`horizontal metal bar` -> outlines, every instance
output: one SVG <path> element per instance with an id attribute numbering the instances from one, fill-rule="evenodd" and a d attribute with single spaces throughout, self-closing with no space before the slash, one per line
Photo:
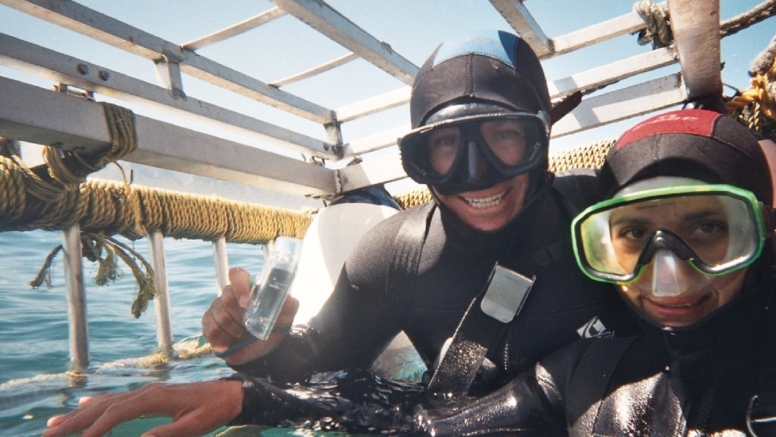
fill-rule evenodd
<path id="1" fill-rule="evenodd" d="M 367 160 L 355 165 L 350 165 L 339 170 L 338 171 L 342 192 L 347 192 L 361 188 L 379 184 L 386 183 L 406 178 L 406 174 L 402 167 L 398 149 L 394 148 L 389 150 L 383 155 L 374 159 Z"/>
<path id="2" fill-rule="evenodd" d="M 546 57 L 552 57 L 560 55 L 599 43 L 619 36 L 633 33 L 647 27 L 644 21 L 635 11 L 627 14 L 604 21 L 552 39 L 553 52 Z"/>
<path id="3" fill-rule="evenodd" d="M 307 119 L 323 124 L 331 122 L 332 111 L 294 95 L 270 86 L 259 80 L 190 51 L 182 49 L 177 45 L 72 1 L 56 0 L 0 0 L 0 3 L 111 45 L 154 61 L 164 56 L 180 61 L 182 71 L 193 76 L 234 92 L 244 95 L 266 104 Z"/>
<path id="4" fill-rule="evenodd" d="M 679 74 L 674 74 L 583 100 L 577 108 L 554 124 L 551 137 L 555 138 L 611 123 L 677 105 L 685 101 L 687 96 Z"/>
<path id="5" fill-rule="evenodd" d="M 722 96 L 720 41 L 720 17 L 719 2 L 715 1 L 700 2 L 691 0 L 668 0 L 672 29 L 682 69 L 683 79 L 690 98 L 710 96 Z"/>
<path id="6" fill-rule="evenodd" d="M 397 139 L 410 131 L 410 124 L 392 129 L 373 135 L 356 140 L 344 145 L 343 158 L 364 154 L 397 144 Z"/>
<path id="7" fill-rule="evenodd" d="M 269 86 L 280 87 L 285 86 L 322 73 L 331 70 L 354 60 L 359 59 L 355 54 L 350 53 L 327 63 L 289 77 L 271 82 Z"/>
<path id="8" fill-rule="evenodd" d="M 535 21 L 523 4 L 522 0 L 490 0 L 492 5 L 532 48 L 541 59 L 550 58 L 573 51 L 610 39 L 623 35 L 633 33 L 647 27 L 644 21 L 635 11 L 554 38 L 548 38 Z"/>
<path id="9" fill-rule="evenodd" d="M 5 65 L 59 82 L 64 83 L 125 101 L 145 106 L 180 117 L 253 138 L 275 145 L 283 146 L 300 153 L 332 160 L 338 160 L 333 147 L 323 141 L 191 97 L 180 98 L 173 95 L 166 89 L 94 64 L 53 51 L 4 34 L 0 34 L 0 60 Z"/>
<path id="10" fill-rule="evenodd" d="M 180 45 L 183 49 L 188 50 L 195 51 L 249 31 L 278 18 L 287 15 L 285 11 L 276 7 L 236 24 L 221 30 Z"/>
<path id="11" fill-rule="evenodd" d="M 332 8 L 324 2 L 316 0 L 271 0 L 278 6 L 313 28 L 367 61 L 390 74 L 406 84 L 411 85 L 419 68 L 397 53 L 387 44 L 379 41 Z"/>
<path id="12" fill-rule="evenodd" d="M 597 68 L 575 74 L 568 77 L 548 82 L 548 87 L 552 98 L 554 99 L 566 96 L 578 90 L 586 90 L 595 89 L 618 81 L 624 78 L 655 69 L 677 62 L 674 52 L 667 48 L 654 50 Z M 337 121 L 344 122 L 349 121 L 388 109 L 409 103 L 411 92 L 410 86 L 399 89 L 335 109 Z"/>
<path id="13" fill-rule="evenodd" d="M 345 122 L 360 118 L 385 110 L 409 103 L 411 91 L 411 87 L 406 86 L 399 89 L 381 94 L 376 96 L 335 109 L 336 118 L 340 122 Z"/>
<path id="14" fill-rule="evenodd" d="M 548 87 L 552 97 L 557 98 L 572 94 L 578 90 L 587 90 L 596 89 L 616 82 L 622 79 L 672 64 L 677 62 L 674 52 L 668 48 L 654 50 L 606 65 L 572 75 L 566 78 L 548 82 Z"/>
<path id="15" fill-rule="evenodd" d="M 507 22 L 529 45 L 540 58 L 549 55 L 553 50 L 552 43 L 524 5 L 522 0 L 489 0 L 492 5 L 502 16 Z"/>
<path id="16" fill-rule="evenodd" d="M 195 131 L 141 116 L 136 114 L 136 125 L 138 148 L 123 160 L 247 185 L 271 189 L 295 195 L 329 195 L 336 192 L 334 170 Z M 4 97 L 0 109 L 0 136 L 40 144 L 53 144 L 68 149 L 96 150 L 109 145 L 110 137 L 101 105 L 78 97 L 66 95 L 5 78 L 0 78 L 0 96 Z"/>
<path id="17" fill-rule="evenodd" d="M 593 90 L 616 82 L 624 78 L 678 62 L 670 49 L 664 48 L 651 51 L 604 66 L 575 74 L 569 77 L 549 82 L 548 87 L 553 99 L 563 97 L 579 90 Z M 396 144 L 396 139 L 410 130 L 410 126 L 406 125 L 385 132 L 351 141 L 344 148 L 343 158 L 370 152 Z M 382 95 L 377 97 L 396 106 L 408 102 L 411 89 L 407 88 Z M 384 108 L 376 104 L 380 101 L 373 98 L 358 104 L 376 111 Z M 358 109 L 366 110 L 353 106 L 337 110 L 337 118 L 341 117 L 341 111 L 346 114 L 350 112 L 355 113 Z"/>

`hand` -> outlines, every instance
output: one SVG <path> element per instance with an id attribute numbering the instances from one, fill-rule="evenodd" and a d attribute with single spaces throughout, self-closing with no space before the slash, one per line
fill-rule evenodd
<path id="1" fill-rule="evenodd" d="M 173 422 L 149 430 L 141 437 L 191 437 L 203 435 L 224 425 L 236 417 L 242 410 L 243 391 L 241 381 L 218 380 L 214 381 L 176 384 L 151 384 L 135 391 L 80 398 L 79 408 L 65 415 L 52 417 L 47 424 L 47 429 L 41 437 L 57 437 L 83 431 L 82 437 L 99 437 L 108 434 L 110 430 L 121 423 L 148 415 L 159 415 L 173 417 Z"/>
<path id="2" fill-rule="evenodd" d="M 234 268 L 229 271 L 230 284 L 223 289 L 222 295 L 214 300 L 209 308 L 204 314 L 202 320 L 202 331 L 215 353 L 222 353 L 234 345 L 250 336 L 243 323 L 243 316 L 249 304 L 250 288 L 248 282 L 249 276 L 248 272 L 240 268 Z M 268 354 L 278 346 L 286 335 L 282 333 L 274 333 L 265 341 L 256 340 L 250 343 L 224 358 L 227 364 L 234 365 L 244 364 Z M 290 327 L 299 308 L 299 301 L 289 295 L 284 302 L 274 329 Z"/>

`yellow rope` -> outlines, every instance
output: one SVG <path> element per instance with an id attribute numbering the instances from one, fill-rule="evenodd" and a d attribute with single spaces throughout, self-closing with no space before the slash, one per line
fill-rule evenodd
<path id="1" fill-rule="evenodd" d="M 727 111 L 754 132 L 776 140 L 776 63 L 773 53 L 776 47 L 773 42 L 770 46 L 758 56 L 761 61 L 768 58 L 770 65 L 761 62 L 757 70 L 758 74 L 751 79 L 751 87 L 725 102 Z"/>
<path id="2" fill-rule="evenodd" d="M 549 169 L 553 172 L 558 172 L 578 168 L 599 169 L 603 164 L 607 153 L 617 139 L 611 138 L 580 147 L 561 152 L 551 154 L 549 160 Z"/>
<path id="3" fill-rule="evenodd" d="M 776 122 L 776 102 L 774 99 L 775 95 L 769 91 L 771 85 L 765 76 L 757 76 L 751 80 L 751 88 L 743 92 L 726 103 L 726 107 L 728 112 L 732 113 L 745 107 L 755 102 L 759 104 L 759 110 L 762 111 L 762 115 Z"/>
<path id="4" fill-rule="evenodd" d="M 225 237 L 227 241 L 256 244 L 269 242 L 281 234 L 302 238 L 312 219 L 312 211 L 295 211 L 209 197 L 192 195 L 129 185 L 125 182 L 121 183 L 99 180 L 89 180 L 78 185 L 76 190 L 58 190 L 37 176 L 16 156 L 9 157 L 5 152 L 0 157 L 0 231 L 25 231 L 34 229 L 61 230 L 78 223 L 83 231 L 97 233 L 107 236 L 118 234 L 133 240 L 143 237 L 148 230 L 159 230 L 166 236 L 176 238 L 193 238 L 211 241 Z M 50 189 L 47 196 L 42 194 L 46 185 Z"/>

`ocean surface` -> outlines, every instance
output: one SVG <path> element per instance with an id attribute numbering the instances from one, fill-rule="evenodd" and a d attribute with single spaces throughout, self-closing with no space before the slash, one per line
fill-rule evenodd
<path id="1" fill-rule="evenodd" d="M 27 284 L 34 278 L 50 251 L 62 242 L 61 232 L 32 231 L 0 233 L 0 265 L 2 269 L 0 276 L 0 336 L 0 437 L 40 436 L 48 417 L 74 409 L 82 396 L 136 388 L 153 381 L 179 382 L 219 378 L 232 373 L 221 361 L 211 355 L 185 360 L 176 360 L 164 365 L 148 365 L 142 358 L 153 354 L 157 345 L 153 301 L 142 316 L 136 319 L 129 313 L 136 289 L 130 269 L 119 262 L 124 277 L 109 286 L 97 286 L 92 282 L 97 266 L 84 260 L 91 362 L 89 374 L 79 378 L 67 375 L 69 357 L 68 326 L 64 276 L 61 254 L 57 256 L 52 269 L 52 288 L 33 289 Z M 200 336 L 200 317 L 217 293 L 212 244 L 197 240 L 174 240 L 164 239 L 174 339 L 179 342 Z M 252 245 L 228 245 L 230 266 L 241 266 L 258 273 L 263 265 L 263 247 Z M 111 436 L 137 436 L 164 419 L 145 419 L 132 422 L 115 430 Z M 133 242 L 123 240 L 148 259 L 146 239 Z M 305 432 L 297 435 L 313 435 Z"/>
<path id="2" fill-rule="evenodd" d="M 0 437 L 25 437 L 40 436 L 49 417 L 76 409 L 80 397 L 134 389 L 152 382 L 184 382 L 216 379 L 233 373 L 221 360 L 208 353 L 187 359 L 175 359 L 160 363 L 152 359 L 157 351 L 154 301 L 140 318 L 135 319 L 129 311 L 137 289 L 131 270 L 119 261 L 123 277 L 106 287 L 93 284 L 98 265 L 84 260 L 90 355 L 89 373 L 77 376 L 67 373 L 69 358 L 68 322 L 63 264 L 60 251 L 51 269 L 51 287 L 30 288 L 29 282 L 36 276 L 48 254 L 63 241 L 61 232 L 32 231 L 0 233 L 0 265 L 2 269 L 0 276 L 0 336 Z M 177 351 L 185 352 L 206 344 L 201 335 L 201 317 L 217 293 L 212 244 L 198 240 L 177 240 L 166 238 L 164 243 L 171 308 L 172 327 Z M 425 368 L 411 346 L 402 346 L 385 355 L 371 371 L 380 376 L 417 382 Z M 239 437 L 260 435 L 266 437 L 297 436 L 341 436 L 350 434 L 289 428 L 252 428 L 218 429 L 207 436 Z M 259 274 L 263 266 L 263 246 L 228 244 L 229 265 L 242 267 Z M 153 418 L 136 420 L 114 429 L 110 437 L 134 437 L 171 419 Z M 415 391 L 415 387 L 369 377 L 363 392 L 387 394 Z M 132 242 L 120 239 L 149 260 L 148 242 L 144 239 Z M 331 387 L 328 380 L 321 387 Z"/>

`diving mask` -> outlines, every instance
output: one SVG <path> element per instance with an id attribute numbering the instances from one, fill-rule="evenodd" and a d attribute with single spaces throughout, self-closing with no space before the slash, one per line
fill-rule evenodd
<path id="1" fill-rule="evenodd" d="M 678 273 L 683 262 L 689 263 L 694 269 L 706 275 L 722 275 L 750 265 L 761 253 L 766 236 L 763 207 L 751 192 L 729 185 L 696 184 L 650 189 L 617 196 L 589 207 L 573 220 L 572 227 L 573 245 L 578 264 L 587 276 L 599 281 L 623 284 L 634 282 L 652 262 L 653 285 L 662 284 L 660 288 L 668 295 L 677 295 L 683 288 L 682 283 L 668 284 L 672 272 L 677 281 L 682 279 Z"/>
<path id="2" fill-rule="evenodd" d="M 546 159 L 548 147 L 549 128 L 545 114 L 511 113 L 487 113 L 461 117 L 430 124 L 411 131 L 399 141 L 404 169 L 413 180 L 419 183 L 431 185 L 446 192 L 474 191 L 484 189 L 534 168 Z"/>

